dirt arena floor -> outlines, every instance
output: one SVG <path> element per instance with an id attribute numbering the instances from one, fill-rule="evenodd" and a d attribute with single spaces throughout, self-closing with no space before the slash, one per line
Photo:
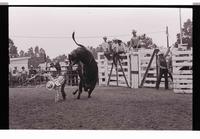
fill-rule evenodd
<path id="1" fill-rule="evenodd" d="M 77 100 L 75 96 L 72 95 L 72 91 L 75 90 L 75 87 L 66 87 L 67 99 L 64 101 L 58 103 L 54 103 L 54 91 L 49 91 L 45 87 L 41 88 L 9 88 L 9 123 L 10 129 L 52 129 L 81 130 L 85 129 L 94 130 L 163 130 L 192 130 L 192 94 L 174 94 L 171 89 L 167 91 L 163 89 L 158 90 L 146 88 L 138 89 L 132 89 L 120 87 L 96 87 L 90 99 L 87 98 L 87 93 L 83 92 L 80 100 Z"/>

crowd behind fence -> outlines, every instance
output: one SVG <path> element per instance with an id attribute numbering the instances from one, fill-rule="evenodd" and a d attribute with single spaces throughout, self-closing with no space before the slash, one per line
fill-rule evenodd
<path id="1" fill-rule="evenodd" d="M 192 49 L 189 50 L 173 49 L 169 57 L 167 56 L 166 60 L 168 65 L 169 71 L 172 75 L 174 79 L 173 82 L 170 77 L 169 75 L 169 88 L 174 89 L 172 90 L 176 93 L 192 93 Z M 149 63 L 154 50 L 152 49 L 140 49 L 137 51 L 131 51 L 128 53 L 122 55 L 126 55 L 127 56 L 122 59 L 122 66 L 124 70 L 126 78 L 128 79 L 128 82 L 132 89 L 133 88 L 138 88 L 141 83 L 142 79 L 143 78 Z M 99 85 L 102 86 L 107 86 L 109 75 L 110 77 L 111 64 L 109 64 L 113 61 L 108 60 L 105 56 L 103 52 L 99 52 L 98 55 L 99 80 Z M 155 88 L 157 79 L 157 75 L 158 71 L 157 71 L 156 56 L 153 60 L 148 72 L 143 86 L 146 87 L 151 87 Z M 118 68 L 118 75 L 119 77 L 117 78 L 116 69 L 113 69 L 114 71 L 110 78 L 111 80 L 110 85 L 117 85 L 117 81 L 118 79 L 119 85 L 120 86 L 126 86 L 125 80 L 122 76 L 121 78 L 122 73 L 121 73 Z M 164 78 L 162 78 L 161 81 L 160 87 L 164 87 Z M 164 49 L 163 49 L 162 51 L 168 51 Z"/>
<path id="2" fill-rule="evenodd" d="M 9 71 L 9 87 L 22 87 L 33 86 L 46 84 L 47 80 L 48 81 L 50 80 L 46 77 L 42 75 L 45 73 L 51 73 L 52 77 L 56 78 L 57 74 L 57 71 L 55 70 L 49 70 L 51 69 L 44 70 L 40 70 L 32 69 L 34 70 L 29 69 L 29 71 L 23 70 L 20 71 L 16 68 L 11 71 Z M 65 76 L 66 82 L 67 85 L 72 86 L 78 85 L 79 80 L 78 73 L 77 69 L 71 69 L 67 67 L 66 70 L 61 70 L 61 75 Z"/>

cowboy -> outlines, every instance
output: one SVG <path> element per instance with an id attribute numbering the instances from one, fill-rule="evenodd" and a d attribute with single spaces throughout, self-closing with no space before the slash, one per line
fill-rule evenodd
<path id="1" fill-rule="evenodd" d="M 120 54 L 125 53 L 125 48 L 123 47 L 125 47 L 123 43 L 122 45 L 122 41 L 118 39 L 113 39 L 113 43 L 112 47 L 113 51 L 113 62 L 115 66 L 117 65 L 117 61 L 118 59 L 122 59 L 120 56 Z"/>
<path id="2" fill-rule="evenodd" d="M 133 29 L 132 31 L 132 35 L 133 35 L 130 41 L 130 47 L 133 48 L 137 48 L 139 43 L 139 39 L 136 34 L 137 32 L 137 31 Z"/>
<path id="3" fill-rule="evenodd" d="M 111 60 L 112 56 L 111 58 L 111 47 L 110 42 L 107 42 L 107 38 L 105 35 L 103 38 L 104 42 L 99 46 L 102 46 L 104 53 L 105 57 L 109 60 Z"/>
<path id="4" fill-rule="evenodd" d="M 168 72 L 167 63 L 163 53 L 159 53 L 158 55 L 159 57 L 157 62 L 159 70 L 159 74 L 157 78 L 156 87 L 156 89 L 159 89 L 159 87 L 161 80 L 161 79 L 164 74 L 165 82 L 165 89 L 168 89 Z"/>

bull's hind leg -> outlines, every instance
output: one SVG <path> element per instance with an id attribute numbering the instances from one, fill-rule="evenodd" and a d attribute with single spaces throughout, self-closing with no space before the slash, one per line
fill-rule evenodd
<path id="1" fill-rule="evenodd" d="M 88 94 L 88 98 L 91 98 L 91 94 L 95 87 L 95 85 L 94 85 L 90 88 L 89 89 Z"/>
<path id="2" fill-rule="evenodd" d="M 80 80 L 79 86 L 77 99 L 80 99 L 80 96 L 82 92 L 82 87 L 83 83 L 82 85 L 82 80 Z"/>

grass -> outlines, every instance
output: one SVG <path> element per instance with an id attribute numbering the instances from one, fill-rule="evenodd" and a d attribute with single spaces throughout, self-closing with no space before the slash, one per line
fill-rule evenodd
<path id="1" fill-rule="evenodd" d="M 87 98 L 87 93 L 83 92 L 80 100 L 76 100 L 76 96 L 72 96 L 72 92 L 76 87 L 66 87 L 65 90 L 67 94 L 67 100 L 57 103 L 54 102 L 54 91 L 49 91 L 44 88 L 9 88 L 9 125 L 11 129 L 65 129 L 72 130 L 70 129 L 80 130 L 85 129 L 94 130 L 98 129 L 105 130 L 192 130 L 192 94 L 174 94 L 171 90 L 167 90 L 162 89 L 158 90 L 146 88 L 138 89 L 134 89 L 119 87 L 96 87 L 90 99 Z"/>

